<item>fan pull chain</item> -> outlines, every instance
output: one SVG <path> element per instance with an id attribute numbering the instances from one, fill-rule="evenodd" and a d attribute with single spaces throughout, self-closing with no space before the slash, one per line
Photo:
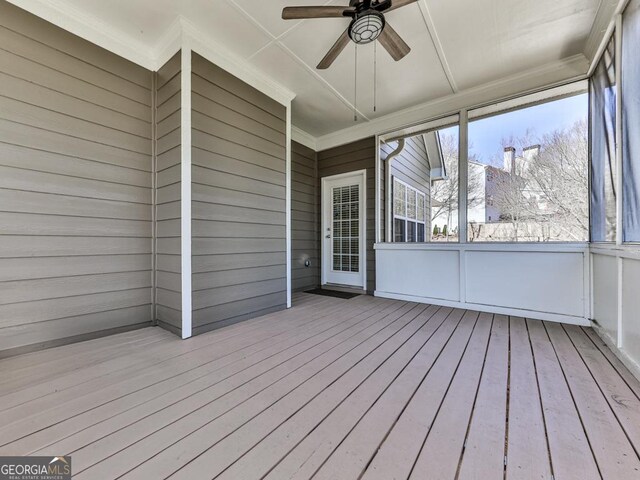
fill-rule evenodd
<path id="1" fill-rule="evenodd" d="M 355 47 L 355 56 L 354 77 L 354 121 L 356 122 L 358 121 L 357 108 L 357 69 L 358 61 L 357 63 L 358 53 L 358 48 L 357 44 L 354 43 Z"/>
<path id="2" fill-rule="evenodd" d="M 377 106 L 377 41 L 374 41 L 374 98 L 373 111 L 376 112 Z"/>

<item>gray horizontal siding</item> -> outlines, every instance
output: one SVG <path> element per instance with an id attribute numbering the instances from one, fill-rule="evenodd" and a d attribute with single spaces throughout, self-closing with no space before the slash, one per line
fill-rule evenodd
<path id="1" fill-rule="evenodd" d="M 192 210 L 193 328 L 195 334 L 283 308 L 286 304 L 286 260 L 285 173 L 286 129 L 285 108 L 194 53 L 192 60 Z M 159 242 L 159 250 L 172 248 L 171 242 Z"/>
<path id="2" fill-rule="evenodd" d="M 431 170 L 424 142 L 422 136 L 416 136 L 405 139 L 405 145 L 401 153 L 393 159 L 391 169 L 391 175 L 406 183 L 419 191 L 424 192 L 428 201 L 430 198 L 430 186 Z M 390 144 L 381 144 L 381 158 L 384 160 L 396 147 L 396 143 Z M 382 160 L 381 165 L 381 178 L 385 180 L 385 169 L 386 163 Z M 381 201 L 381 218 L 385 219 L 385 202 Z M 384 180 L 381 184 L 381 198 L 384 198 Z M 430 221 L 426 226 L 427 236 L 430 231 Z M 429 214 L 427 218 L 429 221 Z"/>
<path id="3" fill-rule="evenodd" d="M 375 289 L 375 252 L 373 248 L 375 241 L 375 165 L 376 151 L 375 138 L 371 137 L 320 152 L 318 152 L 318 172 L 319 180 L 324 177 L 361 170 L 366 170 L 367 180 L 366 190 L 367 212 L 366 224 L 367 278 L 367 291 L 372 294 Z M 321 199 L 318 193 L 317 198 L 318 211 L 320 211 Z"/>
<path id="4" fill-rule="evenodd" d="M 5 2 L 0 0 L 0 350 L 17 352 L 91 337 L 102 332 L 119 331 L 151 323 L 151 269 L 152 205 L 151 170 L 151 73 Z"/>
<path id="5" fill-rule="evenodd" d="M 164 327 L 180 335 L 182 324 L 181 248 L 181 83 L 181 52 L 177 52 L 156 74 L 156 129 L 157 145 L 156 170 L 156 320 Z"/>
<path id="6" fill-rule="evenodd" d="M 320 273 L 319 230 L 319 218 L 317 200 L 318 191 L 317 160 L 316 152 L 294 141 L 292 147 L 292 290 L 301 291 L 317 287 L 319 283 Z M 304 266 L 307 260 L 311 263 L 309 267 Z"/>

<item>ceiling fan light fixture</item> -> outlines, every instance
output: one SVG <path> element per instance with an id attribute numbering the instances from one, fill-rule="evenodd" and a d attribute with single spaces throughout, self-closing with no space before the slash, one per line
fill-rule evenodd
<path id="1" fill-rule="evenodd" d="M 349 37 L 357 44 L 361 45 L 370 43 L 376 40 L 383 31 L 385 24 L 384 16 L 380 13 L 374 10 L 365 10 L 367 11 L 360 12 L 352 21 L 349 28 Z"/>

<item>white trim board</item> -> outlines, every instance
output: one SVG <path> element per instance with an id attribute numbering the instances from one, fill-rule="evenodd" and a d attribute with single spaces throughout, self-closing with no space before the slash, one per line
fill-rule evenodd
<path id="1" fill-rule="evenodd" d="M 293 92 L 231 52 L 225 46 L 194 26 L 185 18 L 177 17 L 154 47 L 150 47 L 131 35 L 124 34 L 107 23 L 71 7 L 63 0 L 8 0 L 13 4 L 114 53 L 148 69 L 155 71 L 179 50 L 185 31 L 193 39 L 193 50 L 270 97 L 286 106 L 295 96 Z M 457 93 L 454 79 L 450 76 L 449 80 L 455 93 L 438 99 L 356 125 L 350 128 L 316 138 L 309 135 L 296 136 L 296 141 L 307 138 L 307 143 L 301 142 L 317 151 L 323 150 L 429 119 L 439 115 L 475 106 L 480 103 L 538 89 L 543 86 L 573 79 L 584 78 L 589 68 L 591 47 L 588 41 L 586 51 L 590 55 L 581 54 Z M 604 0 L 589 37 L 591 44 L 602 43 L 596 40 L 604 36 L 603 28 L 610 22 L 609 13 L 612 9 L 610 4 L 616 3 L 618 12 L 627 0 Z M 437 33 L 430 23 L 427 2 L 421 0 L 419 4 L 426 26 L 437 49 L 439 41 Z M 447 62 L 444 52 L 440 52 L 440 59 L 446 69 Z M 230 2 L 242 13 L 252 20 L 235 2 Z M 329 88 L 335 95 L 335 89 Z"/>
<path id="2" fill-rule="evenodd" d="M 183 44 L 181 55 L 181 277 L 182 323 L 181 333 L 183 339 L 192 337 L 192 201 L 192 176 L 191 153 L 192 148 L 191 129 L 191 71 L 192 59 L 191 50 L 188 46 Z"/>
<path id="3" fill-rule="evenodd" d="M 292 126 L 292 134 L 291 138 L 292 140 L 309 148 L 316 152 L 317 152 L 317 145 L 316 138 L 310 134 L 299 128 L 293 125 Z"/>
<path id="4" fill-rule="evenodd" d="M 275 81 L 233 53 L 225 46 L 197 28 L 183 16 L 178 16 L 160 39 L 156 46 L 150 47 L 137 39 L 118 30 L 94 16 L 87 15 L 72 7 L 62 0 L 7 0 L 12 4 L 103 48 L 151 71 L 156 71 L 182 47 L 190 40 L 191 49 L 273 99 L 286 106 L 295 97 L 295 93 Z"/>
<path id="5" fill-rule="evenodd" d="M 70 7 L 66 2 L 59 0 L 7 0 L 12 4 L 103 48 L 150 70 L 154 70 L 155 62 L 154 50 L 138 40 L 128 35 L 124 35 L 105 22 L 93 16 L 86 15 L 77 9 Z"/>
<path id="6" fill-rule="evenodd" d="M 360 218 L 360 263 L 359 267 L 362 273 L 362 290 L 367 292 L 367 192 L 367 173 L 366 169 L 349 172 L 323 177 L 321 179 L 320 204 L 320 225 L 321 229 L 320 248 L 320 266 L 321 286 L 330 285 L 343 286 L 351 288 L 358 288 L 361 286 L 345 285 L 335 284 L 327 281 L 325 263 L 326 265 L 325 252 L 325 235 L 324 231 L 325 223 L 325 203 L 326 183 L 328 182 L 350 177 L 361 177 L 362 187 L 359 192 L 360 196 L 360 211 L 364 213 Z"/>
<path id="7" fill-rule="evenodd" d="M 615 341 L 611 337 L 601 326 L 594 322 L 592 322 L 592 326 L 597 334 L 604 342 L 611 351 L 630 371 L 636 378 L 640 379 L 640 365 L 636 362 L 622 349 L 617 346 Z"/>
<path id="8" fill-rule="evenodd" d="M 191 47 L 194 51 L 221 68 L 283 105 L 288 106 L 295 97 L 295 93 L 265 75 L 238 56 L 232 53 L 226 48 L 198 29 L 186 19 L 181 18 L 181 22 L 183 37 L 189 41 Z"/>
<path id="9" fill-rule="evenodd" d="M 427 303 L 445 302 L 449 305 L 515 315 L 522 315 L 548 320 L 577 322 L 580 318 L 583 324 L 588 324 L 590 315 L 590 259 L 588 246 L 584 244 L 509 245 L 505 244 L 401 244 L 376 244 L 377 293 L 387 295 L 398 295 L 402 298 Z"/>
<path id="10" fill-rule="evenodd" d="M 630 0 L 601 0 L 594 22 L 586 43 L 584 53 L 591 63 L 589 70 L 589 75 L 591 75 L 613 32 L 616 22 L 616 18 L 626 7 Z"/>
<path id="11" fill-rule="evenodd" d="M 498 102 L 519 96 L 534 93 L 563 84 L 585 79 L 589 64 L 587 59 L 582 53 L 564 60 L 555 62 L 470 89 L 465 90 L 377 118 L 368 122 L 363 122 L 346 129 L 316 138 L 318 152 L 375 135 L 380 135 L 425 122 L 435 118 L 455 114 L 464 109 L 472 109 L 493 102 Z"/>
<path id="12" fill-rule="evenodd" d="M 291 308 L 292 304 L 292 215 L 291 211 L 292 197 L 292 144 L 291 105 L 289 104 L 286 111 L 286 192 L 285 196 L 286 222 L 286 258 L 287 280 L 287 308 Z"/>
<path id="13" fill-rule="evenodd" d="M 374 296 L 384 298 L 408 301 L 419 303 L 425 303 L 448 307 L 466 309 L 489 313 L 515 316 L 538 320 L 542 320 L 576 325 L 589 327 L 593 323 L 585 318 L 572 316 L 549 313 L 520 309 L 508 308 L 472 303 L 450 301 L 441 299 L 393 293 L 375 290 Z"/>

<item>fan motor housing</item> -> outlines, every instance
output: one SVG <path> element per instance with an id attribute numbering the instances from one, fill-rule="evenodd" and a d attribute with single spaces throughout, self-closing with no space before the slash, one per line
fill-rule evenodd
<path id="1" fill-rule="evenodd" d="M 352 21 L 349 27 L 348 32 L 350 39 L 357 44 L 367 44 L 376 40 L 383 31 L 385 24 L 385 19 L 383 14 L 373 9 L 369 9 L 361 12 L 358 12 Z"/>

